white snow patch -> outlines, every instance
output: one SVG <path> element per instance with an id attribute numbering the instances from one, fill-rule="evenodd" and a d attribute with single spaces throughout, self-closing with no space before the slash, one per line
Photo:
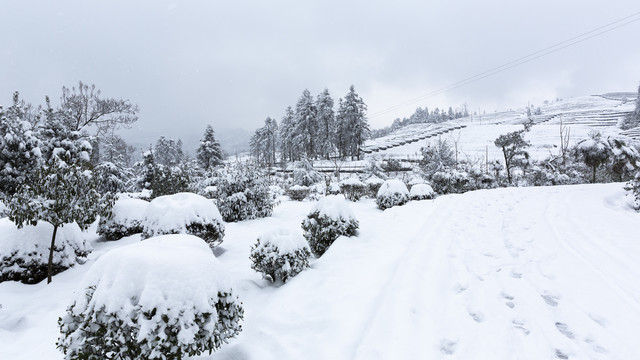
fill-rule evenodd
<path id="1" fill-rule="evenodd" d="M 162 196 L 156 198 L 150 202 L 144 214 L 143 226 L 145 233 L 168 233 L 174 231 L 186 232 L 186 226 L 195 223 L 205 224 L 216 221 L 220 224 L 223 223 L 221 215 L 213 201 L 197 194 L 189 193 L 178 193 L 178 194 Z"/>
<path id="2" fill-rule="evenodd" d="M 341 193 L 337 195 L 329 195 L 319 200 L 311 209 L 310 213 L 318 212 L 320 216 L 326 216 L 332 219 L 342 219 L 344 220 L 355 219 L 355 215 L 350 206 L 349 203 Z"/>

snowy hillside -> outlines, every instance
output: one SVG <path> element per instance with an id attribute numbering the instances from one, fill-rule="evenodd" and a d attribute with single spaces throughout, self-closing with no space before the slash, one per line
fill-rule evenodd
<path id="1" fill-rule="evenodd" d="M 457 140 L 459 147 L 460 159 L 484 159 L 488 150 L 489 161 L 501 159 L 502 155 L 493 142 L 499 135 L 521 129 L 521 124 L 527 120 L 526 109 L 519 109 L 478 115 L 445 122 L 438 124 L 415 124 L 404 127 L 384 137 L 370 140 L 366 142 L 364 150 L 368 157 L 379 157 L 417 158 L 421 148 L 440 138 L 447 140 L 452 144 Z M 640 142 L 640 129 L 632 129 L 624 132 L 617 127 L 617 123 L 634 109 L 636 93 L 613 93 L 608 94 L 578 97 L 553 102 L 540 106 L 542 114 L 532 116 L 535 124 L 525 138 L 533 144 L 529 151 L 533 159 L 540 160 L 552 154 L 557 156 L 560 143 L 560 123 L 570 129 L 570 146 L 586 137 L 590 130 L 600 131 L 604 136 L 626 135 Z"/>
<path id="2" fill-rule="evenodd" d="M 259 235 L 278 228 L 297 230 L 314 202 L 285 201 L 275 208 L 273 217 L 227 224 L 225 242 L 214 251 L 244 304 L 245 316 L 242 333 L 218 352 L 201 359 L 597 359 L 634 359 L 640 352 L 637 331 L 640 321 L 640 244 L 638 234 L 640 215 L 631 209 L 621 183 L 609 184 L 484 190 L 420 201 L 380 211 L 370 198 L 350 205 L 361 226 L 357 237 L 339 238 L 319 260 L 312 259 L 311 266 L 282 286 L 271 285 L 250 267 L 249 251 Z M 51 284 L 26 285 L 15 282 L 0 283 L 0 359 L 63 359 L 54 346 L 58 336 L 57 319 L 62 316 L 80 280 L 96 261 L 109 250 L 138 242 L 139 234 L 113 242 L 98 242 L 95 234 L 90 236 L 94 250 L 87 262 L 55 276 Z"/>

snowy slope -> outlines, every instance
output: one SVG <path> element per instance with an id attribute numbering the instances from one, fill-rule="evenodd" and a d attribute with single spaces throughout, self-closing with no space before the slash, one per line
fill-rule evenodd
<path id="1" fill-rule="evenodd" d="M 517 109 L 473 116 L 454 120 L 438 124 L 414 124 L 401 128 L 385 137 L 369 140 L 365 143 L 364 150 L 368 157 L 420 158 L 420 148 L 435 142 L 440 138 L 448 141 L 452 146 L 454 141 L 459 142 L 459 159 L 484 159 L 488 150 L 489 161 L 500 160 L 502 155 L 494 145 L 494 141 L 499 135 L 522 129 L 522 123 L 527 121 L 526 109 Z M 600 131 L 605 137 L 624 135 L 640 141 L 640 129 L 621 131 L 616 124 L 634 109 L 636 93 L 614 93 L 609 94 L 578 97 L 549 103 L 541 106 L 542 115 L 533 115 L 535 125 L 525 137 L 532 145 L 529 151 L 533 159 L 540 160 L 552 154 L 557 156 L 560 143 L 560 123 L 570 129 L 570 146 L 585 138 L 591 130 Z"/>
<path id="2" fill-rule="evenodd" d="M 633 359 L 640 353 L 637 330 L 640 325 L 640 237 L 640 214 L 631 210 L 621 184 L 535 188 L 513 188 L 477 191 L 459 195 L 443 196 L 434 200 L 416 201 L 384 211 L 377 210 L 372 199 L 351 204 L 361 228 L 357 237 L 339 238 L 323 257 L 312 262 L 311 267 L 280 287 L 270 285 L 250 268 L 249 251 L 259 234 L 278 228 L 298 229 L 313 202 L 283 202 L 270 218 L 228 224 L 224 243 L 215 252 L 233 280 L 245 307 L 244 331 L 220 351 L 203 359 L 530 359 Z M 57 337 L 56 318 L 63 313 L 74 287 L 93 261 L 56 276 L 50 286 L 0 283 L 0 359 L 61 359 L 54 346 Z M 110 248 L 137 241 L 138 235 L 116 242 L 95 244 L 94 259 Z"/>

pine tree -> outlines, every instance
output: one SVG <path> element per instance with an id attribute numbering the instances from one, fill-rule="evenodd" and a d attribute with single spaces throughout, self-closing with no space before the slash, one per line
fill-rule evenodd
<path id="1" fill-rule="evenodd" d="M 91 147 L 87 140 L 82 140 L 78 131 L 70 131 L 53 112 L 49 111 L 47 119 L 40 133 L 41 139 L 45 144 L 46 151 L 44 155 L 44 160 L 35 172 L 11 199 L 9 203 L 10 213 L 9 217 L 19 228 L 26 224 L 35 225 L 40 221 L 50 222 L 54 228 L 50 245 L 48 269 L 48 283 L 51 282 L 53 258 L 57 229 L 69 223 L 75 222 L 83 230 L 87 229 L 96 219 L 99 214 L 108 215 L 115 199 L 110 193 L 102 197 L 97 190 L 97 179 L 90 170 L 90 159 Z"/>
<path id="2" fill-rule="evenodd" d="M 25 120 L 26 113 L 22 104 L 19 99 L 19 93 L 15 91 L 13 99 L 13 104 L 5 113 L 0 105 L 0 199 L 9 197 L 13 195 L 21 184 L 25 182 L 28 176 L 37 165 L 41 155 L 41 144 L 33 130 L 33 126 L 30 122 Z"/>
<path id="3" fill-rule="evenodd" d="M 208 125 L 205 130 L 204 137 L 200 142 L 200 144 L 197 150 L 197 159 L 200 166 L 205 170 L 210 170 L 217 166 L 222 165 L 223 162 L 220 144 L 215 137 L 215 133 L 211 125 Z"/>
<path id="4" fill-rule="evenodd" d="M 340 99 L 338 113 L 336 118 L 338 139 L 337 143 L 341 157 L 351 156 L 352 160 L 354 158 L 360 159 L 361 148 L 370 133 L 370 129 L 366 117 L 367 106 L 357 93 L 356 93 L 353 84 L 344 99 Z"/>
<path id="5" fill-rule="evenodd" d="M 176 143 L 176 141 L 172 139 L 168 139 L 163 136 L 161 136 L 157 141 L 154 148 L 155 152 L 155 162 L 158 164 L 168 166 L 177 166 L 185 161 L 185 157 L 184 153 L 182 149 L 182 141 L 179 139 Z"/>
<path id="6" fill-rule="evenodd" d="M 295 141 L 294 137 L 295 131 L 295 115 L 293 110 L 290 106 L 285 110 L 285 114 L 282 119 L 280 124 L 279 131 L 281 157 L 283 161 L 292 161 L 299 160 L 299 156 L 298 145 Z"/>
<path id="7" fill-rule="evenodd" d="M 265 125 L 257 130 L 252 137 L 250 143 L 251 154 L 255 157 L 258 163 L 265 164 L 270 167 L 276 164 L 276 155 L 278 144 L 278 127 L 277 122 L 268 116 L 265 121 Z"/>
<path id="8" fill-rule="evenodd" d="M 329 159 L 330 154 L 335 150 L 335 131 L 336 127 L 335 120 L 335 114 L 333 108 L 334 102 L 329 93 L 328 89 L 325 88 L 323 92 L 317 96 L 316 104 L 318 128 L 317 139 L 317 154 Z"/>
<path id="9" fill-rule="evenodd" d="M 316 158 L 316 140 L 318 129 L 317 113 L 315 104 L 309 90 L 305 89 L 296 106 L 295 115 L 295 125 L 294 140 L 300 144 L 303 154 L 310 158 Z"/>

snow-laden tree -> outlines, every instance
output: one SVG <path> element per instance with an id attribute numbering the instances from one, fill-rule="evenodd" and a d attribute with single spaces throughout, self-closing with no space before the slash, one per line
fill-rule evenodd
<path id="1" fill-rule="evenodd" d="M 340 195 L 329 195 L 319 201 L 312 207 L 311 211 L 303 221 L 301 226 L 304 232 L 304 236 L 307 240 L 313 253 L 317 256 L 322 256 L 338 237 L 343 236 L 351 237 L 355 235 L 359 227 L 359 223 L 344 196 Z"/>
<path id="2" fill-rule="evenodd" d="M 633 179 L 631 180 L 626 184 L 625 189 L 630 192 L 632 197 L 633 197 L 633 206 L 635 210 L 640 211 L 640 171 L 638 171 L 635 175 Z"/>
<path id="3" fill-rule="evenodd" d="M 217 170 L 215 183 L 218 197 L 217 206 L 225 222 L 233 222 L 270 216 L 272 214 L 274 203 L 269 193 L 269 188 L 266 179 L 266 173 L 261 169 L 248 164 L 236 163 Z"/>
<path id="4" fill-rule="evenodd" d="M 5 112 L 0 105 L 0 199 L 7 198 L 13 195 L 21 184 L 25 182 L 29 174 L 38 164 L 41 154 L 41 144 L 34 131 L 33 124 L 26 120 L 26 112 L 19 98 L 19 93 L 15 92 L 13 98 L 13 105 Z"/>
<path id="5" fill-rule="evenodd" d="M 334 102 L 330 95 L 329 91 L 325 88 L 323 92 L 318 95 L 316 102 L 316 108 L 318 128 L 317 137 L 317 154 L 327 159 L 329 159 L 330 154 L 334 153 L 335 145 L 335 132 L 336 128 L 335 119 L 335 114 L 333 108 Z"/>
<path id="6" fill-rule="evenodd" d="M 285 114 L 282 119 L 280 124 L 279 131 L 280 145 L 281 157 L 283 161 L 294 161 L 300 159 L 300 152 L 299 145 L 296 141 L 295 136 L 295 113 L 291 107 L 287 107 Z"/>
<path id="7" fill-rule="evenodd" d="M 505 167 L 508 181 L 511 184 L 513 175 L 512 172 L 513 168 L 525 160 L 529 158 L 529 154 L 525 149 L 530 146 L 530 143 L 524 139 L 524 134 L 530 130 L 531 123 L 526 123 L 524 129 L 501 135 L 494 141 L 495 146 L 502 150 L 505 163 Z"/>
<path id="8" fill-rule="evenodd" d="M 40 137 L 45 145 L 44 160 L 35 171 L 12 198 L 9 203 L 10 213 L 9 217 L 19 228 L 26 224 L 35 225 L 40 221 L 45 221 L 53 225 L 53 231 L 49 253 L 48 272 L 48 283 L 51 283 L 52 269 L 52 263 L 55 247 L 56 234 L 59 227 L 75 222 L 83 230 L 88 228 L 100 214 L 108 215 L 114 199 L 110 193 L 102 197 L 97 190 L 98 185 L 96 177 L 89 169 L 91 147 L 88 141 L 82 139 L 78 131 L 72 131 L 67 128 L 56 114 L 49 112 L 45 123 L 40 132 Z"/>
<path id="9" fill-rule="evenodd" d="M 81 131 L 91 127 L 95 127 L 98 134 L 106 133 L 120 126 L 128 126 L 137 120 L 138 106 L 127 100 L 112 98 L 103 98 L 100 90 L 96 89 L 95 85 L 89 85 L 80 81 L 78 87 L 67 88 L 63 86 L 59 110 L 60 118 L 68 129 L 72 131 Z"/>
<path id="10" fill-rule="evenodd" d="M 455 167 L 456 163 L 455 160 L 455 156 L 450 144 L 446 140 L 438 139 L 433 145 L 429 144 L 428 146 L 421 148 L 422 158 L 419 163 L 422 170 L 427 178 L 431 178 L 432 175 L 439 171 L 443 171 L 450 168 Z"/>
<path id="11" fill-rule="evenodd" d="M 251 247 L 250 258 L 252 262 L 251 268 L 263 274 L 263 278 L 271 282 L 280 281 L 284 282 L 293 277 L 309 266 L 309 259 L 311 255 L 309 245 L 301 234 L 284 229 L 279 229 L 265 233 L 259 236 L 256 243 Z"/>
<path id="12" fill-rule="evenodd" d="M 318 126 L 317 111 L 315 103 L 309 90 L 305 89 L 303 92 L 296 105 L 295 114 L 295 121 L 294 140 L 300 144 L 302 152 L 307 158 L 315 158 L 317 153 L 316 151 Z"/>
<path id="13" fill-rule="evenodd" d="M 211 125 L 208 125 L 205 130 L 204 137 L 200 141 L 200 143 L 197 149 L 197 159 L 200 166 L 207 171 L 217 166 L 222 165 L 223 158 L 220 143 L 216 140 L 214 131 Z"/>
<path id="14" fill-rule="evenodd" d="M 618 181 L 620 181 L 631 178 L 636 170 L 640 167 L 640 153 L 632 146 L 628 145 L 624 139 L 614 138 L 609 138 L 607 141 L 612 151 L 611 156 L 612 161 L 611 166 L 611 170 L 616 176 Z"/>
<path id="15" fill-rule="evenodd" d="M 367 106 L 359 95 L 355 91 L 353 84 L 345 97 L 339 101 L 339 105 L 336 120 L 336 129 L 337 139 L 336 144 L 341 158 L 345 158 L 349 156 L 352 158 L 360 159 L 360 151 L 363 144 L 370 134 L 370 130 L 366 115 Z"/>
<path id="16" fill-rule="evenodd" d="M 279 133 L 278 129 L 278 125 L 275 119 L 267 117 L 265 121 L 264 126 L 256 130 L 250 141 L 250 147 L 252 155 L 255 157 L 258 163 L 264 164 L 270 167 L 275 165 L 277 159 L 276 155 L 278 144 L 278 137 Z"/>
<path id="17" fill-rule="evenodd" d="M 157 164 L 169 166 L 176 166 L 181 164 L 185 159 L 185 155 L 182 149 L 182 142 L 179 138 L 178 141 L 161 136 L 156 142 L 154 149 L 155 161 Z"/>
<path id="18" fill-rule="evenodd" d="M 590 131 L 588 139 L 584 139 L 576 144 L 575 151 L 576 156 L 592 169 L 592 177 L 591 182 L 596 183 L 596 174 L 598 167 L 606 164 L 611 157 L 612 153 L 609 143 L 604 139 L 602 137 L 601 133 L 597 131 Z"/>

